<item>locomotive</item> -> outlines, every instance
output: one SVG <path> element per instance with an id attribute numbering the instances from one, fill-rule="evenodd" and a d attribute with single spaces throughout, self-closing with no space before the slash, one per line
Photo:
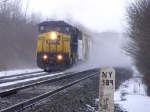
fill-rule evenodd
<path id="1" fill-rule="evenodd" d="M 38 24 L 38 29 L 37 46 L 36 50 L 37 60 L 37 66 L 47 72 L 57 70 L 63 70 L 70 66 L 71 66 L 77 63 L 78 62 L 84 61 L 87 59 L 89 52 L 90 40 L 90 36 L 89 36 L 85 34 L 81 31 L 73 26 L 63 21 L 45 21 Z"/>

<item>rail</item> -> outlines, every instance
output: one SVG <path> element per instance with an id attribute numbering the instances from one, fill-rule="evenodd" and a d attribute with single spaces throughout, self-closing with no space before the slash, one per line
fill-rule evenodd
<path id="1" fill-rule="evenodd" d="M 33 105 L 39 101 L 46 98 L 47 97 L 52 96 L 57 94 L 61 91 L 67 88 L 80 82 L 93 76 L 97 74 L 99 74 L 99 72 L 97 72 L 95 73 L 80 79 L 68 84 L 57 89 L 43 94 L 33 98 L 17 104 L 2 110 L 0 112 L 10 112 L 14 111 L 12 112 L 16 111 L 20 111 L 29 107 Z"/>
<path id="2" fill-rule="evenodd" d="M 35 86 L 46 83 L 50 83 L 61 80 L 67 78 L 77 75 L 80 73 L 84 72 L 83 70 L 82 72 L 74 73 L 72 73 L 68 75 L 63 76 L 59 76 L 55 78 L 50 79 L 41 81 L 36 83 L 30 84 L 23 86 L 10 89 L 5 90 L 0 92 L 0 97 L 4 97 L 14 94 L 18 93 L 16 92 L 18 91 L 29 88 Z"/>
<path id="3" fill-rule="evenodd" d="M 28 75 L 32 74 L 39 73 L 43 72 L 44 73 L 43 71 L 37 71 L 35 72 L 25 73 L 13 75 L 7 76 L 1 76 L 0 79 L 11 78 L 12 77 L 21 76 Z"/>

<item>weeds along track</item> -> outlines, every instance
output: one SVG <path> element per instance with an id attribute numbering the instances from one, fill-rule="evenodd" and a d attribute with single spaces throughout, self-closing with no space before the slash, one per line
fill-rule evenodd
<path id="1" fill-rule="evenodd" d="M 59 76 L 49 80 L 44 80 L 46 81 L 36 83 L 27 87 L 24 87 L 24 89 L 17 90 L 16 93 L 16 94 L 9 96 L 1 98 L 0 102 L 1 108 L 0 112 L 7 112 L 18 111 L 28 107 L 40 101 L 41 100 L 45 99 L 47 97 L 55 95 L 61 91 L 64 90 L 69 87 L 80 82 L 93 76 L 97 74 L 99 74 L 100 73 L 96 71 L 98 70 L 90 70 L 86 71 L 77 73 L 70 74 L 62 76 Z"/>

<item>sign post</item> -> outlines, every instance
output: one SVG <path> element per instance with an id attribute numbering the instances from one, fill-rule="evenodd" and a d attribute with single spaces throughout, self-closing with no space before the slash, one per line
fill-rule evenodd
<path id="1" fill-rule="evenodd" d="M 115 70 L 113 68 L 107 67 L 105 68 L 101 68 L 100 73 L 99 94 L 99 112 L 114 112 L 114 100 L 115 84 Z"/>

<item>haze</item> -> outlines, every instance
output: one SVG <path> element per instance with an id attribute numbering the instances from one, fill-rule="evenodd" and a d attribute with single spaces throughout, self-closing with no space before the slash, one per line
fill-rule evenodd
<path id="1" fill-rule="evenodd" d="M 92 30 L 96 30 L 100 32 L 110 29 L 112 30 L 112 29 L 118 32 L 121 32 L 122 30 L 122 25 L 121 25 L 124 13 L 125 13 L 125 9 L 126 0 L 43 0 L 45 1 L 37 0 L 30 0 L 30 1 L 29 6 L 30 6 L 29 11 L 29 12 L 33 11 L 40 12 L 46 17 L 52 18 L 55 20 L 65 20 L 69 18 L 73 19 L 74 21 L 78 21 L 84 25 Z M 26 4 L 27 1 L 29 1 L 29 0 L 24 0 L 24 4 Z M 26 5 L 24 5 L 25 8 Z"/>
<path id="2" fill-rule="evenodd" d="M 123 37 L 122 33 L 124 30 L 123 26 L 125 21 L 123 20 L 125 20 L 124 15 L 125 17 L 125 9 L 127 2 L 127 0 L 60 0 L 45 0 L 43 1 L 31 0 L 29 6 L 30 6 L 29 11 L 32 11 L 41 12 L 47 20 L 63 20 L 67 22 L 70 24 L 75 26 L 84 32 L 92 36 L 93 38 L 93 48 L 92 54 L 89 61 L 73 68 L 71 70 L 80 70 L 97 67 L 108 66 L 121 66 L 126 67 L 131 65 L 131 60 L 129 57 L 125 56 L 124 51 L 120 48 L 122 44 Z M 26 6 L 25 3 L 26 0 L 24 0 L 24 7 Z"/>

